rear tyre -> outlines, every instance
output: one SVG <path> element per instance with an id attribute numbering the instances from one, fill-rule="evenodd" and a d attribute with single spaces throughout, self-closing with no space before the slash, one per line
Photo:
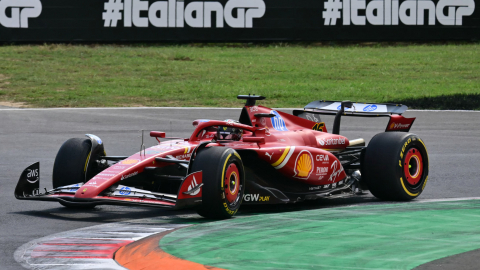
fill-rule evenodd
<path id="1" fill-rule="evenodd" d="M 366 149 L 364 158 L 362 162 L 362 177 L 368 185 L 370 191 L 374 196 L 383 200 L 402 201 L 412 200 L 420 195 L 425 187 L 428 178 L 429 166 L 428 154 L 424 143 L 417 135 L 409 133 L 399 132 L 387 132 L 378 134 L 372 138 Z"/>
<path id="2" fill-rule="evenodd" d="M 60 148 L 55 159 L 52 177 L 53 188 L 85 182 L 88 180 L 85 176 L 87 165 L 90 155 L 92 145 L 90 139 L 77 138 L 73 138 L 66 141 Z M 68 208 L 77 208 L 84 209 L 93 208 L 96 206 L 77 206 L 67 205 L 61 202 L 59 203 Z"/>
<path id="3" fill-rule="evenodd" d="M 197 210 L 198 214 L 204 217 L 214 219 L 224 219 L 231 218 L 238 210 L 242 202 L 245 188 L 244 169 L 241 159 L 238 153 L 232 149 L 221 147 L 211 147 L 203 150 L 198 153 L 192 166 L 192 172 L 203 170 L 202 205 Z"/>

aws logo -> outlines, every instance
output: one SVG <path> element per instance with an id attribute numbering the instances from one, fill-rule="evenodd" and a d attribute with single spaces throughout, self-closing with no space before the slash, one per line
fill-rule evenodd
<path id="1" fill-rule="evenodd" d="M 297 157 L 295 164 L 296 164 L 294 170 L 295 174 L 294 177 L 296 178 L 305 179 L 309 178 L 310 175 L 313 171 L 313 158 L 312 154 L 308 151 L 306 150 L 302 150 Z"/>

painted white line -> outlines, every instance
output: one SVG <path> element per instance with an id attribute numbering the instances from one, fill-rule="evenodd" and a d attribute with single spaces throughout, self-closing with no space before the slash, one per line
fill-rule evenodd
<path id="1" fill-rule="evenodd" d="M 474 200 L 480 200 L 480 197 L 467 197 L 465 198 L 453 198 L 435 199 L 420 199 L 412 201 L 413 202 L 417 201 L 417 202 L 421 203 L 426 202 L 439 202 L 456 201 Z"/>

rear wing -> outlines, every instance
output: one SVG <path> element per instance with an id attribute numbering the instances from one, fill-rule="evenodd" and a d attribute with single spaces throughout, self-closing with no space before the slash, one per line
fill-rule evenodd
<path id="1" fill-rule="evenodd" d="M 369 103 L 363 103 L 353 102 L 351 108 L 345 108 L 343 115 L 348 116 L 378 117 L 389 116 L 393 114 L 400 115 L 404 113 L 408 108 L 406 105 L 389 103 L 381 103 L 377 104 Z M 333 115 L 337 114 L 337 112 L 341 110 L 341 101 L 333 101 L 317 100 L 319 101 L 314 101 L 305 106 L 303 111 L 301 110 L 294 110 L 294 115 L 298 116 L 298 114 L 305 112 L 309 112 L 318 114 Z"/>
<path id="2" fill-rule="evenodd" d="M 385 132 L 394 131 L 399 131 L 408 132 L 416 118 L 406 118 L 401 115 L 409 108 L 406 105 L 389 103 L 381 103 L 377 104 L 369 103 L 362 103 L 346 101 L 341 102 L 339 101 L 332 101 L 318 100 L 310 103 L 304 107 L 304 110 L 294 110 L 292 115 L 307 119 L 315 118 L 315 114 L 319 120 L 318 115 L 336 115 L 334 124 L 333 133 L 335 134 L 339 134 L 340 128 L 340 120 L 341 116 L 377 117 L 391 117 L 386 128 Z"/>

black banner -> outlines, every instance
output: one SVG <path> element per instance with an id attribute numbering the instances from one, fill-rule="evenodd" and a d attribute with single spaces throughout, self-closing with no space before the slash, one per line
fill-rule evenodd
<path id="1" fill-rule="evenodd" d="M 409 41 L 462 40 L 480 40 L 480 8 L 475 0 L 225 0 L 209 1 L 168 0 L 162 1 L 148 0 L 0 0 L 0 42 L 115 42 L 212 41 L 230 42 L 237 41 Z"/>

